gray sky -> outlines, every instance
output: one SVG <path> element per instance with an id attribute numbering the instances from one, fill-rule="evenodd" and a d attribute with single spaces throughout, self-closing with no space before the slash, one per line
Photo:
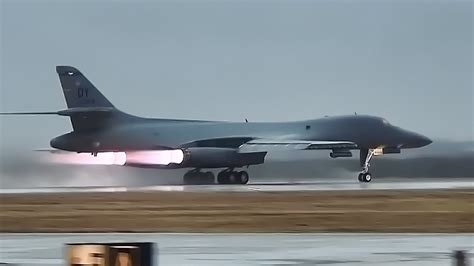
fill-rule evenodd
<path id="1" fill-rule="evenodd" d="M 54 67 L 59 64 L 76 65 L 118 108 L 133 114 L 153 117 L 242 121 L 246 118 L 252 121 L 277 121 L 311 119 L 327 115 L 362 113 L 383 116 L 396 125 L 422 133 L 434 139 L 473 140 L 473 1 L 204 1 L 143 2 L 129 1 L 1 1 L 1 64 L 0 111 L 39 111 L 65 109 L 65 103 Z M 68 119 L 61 117 L 0 118 L 2 146 L 42 147 L 47 148 L 52 137 L 70 131 Z"/>

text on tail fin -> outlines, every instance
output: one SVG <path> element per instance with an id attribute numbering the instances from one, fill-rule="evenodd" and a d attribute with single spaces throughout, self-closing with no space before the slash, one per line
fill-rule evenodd
<path id="1" fill-rule="evenodd" d="M 110 101 L 76 68 L 69 66 L 57 66 L 56 70 L 59 77 L 68 108 L 83 107 L 113 107 Z"/>

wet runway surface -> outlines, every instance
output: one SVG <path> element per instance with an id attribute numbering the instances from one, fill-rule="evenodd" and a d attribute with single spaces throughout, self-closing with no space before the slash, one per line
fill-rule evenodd
<path id="1" fill-rule="evenodd" d="M 468 234 L 317 234 L 40 234 L 36 235 L 18 234 L 1 234 L 0 262 L 15 263 L 19 265 L 42 265 L 49 266 L 64 265 L 64 244 L 78 242 L 95 242 L 146 241 L 158 243 L 158 265 L 300 265 L 444 265 L 451 265 L 451 255 L 453 250 L 467 250 L 472 264 L 474 248 L 474 234 Z"/>
<path id="2" fill-rule="evenodd" d="M 342 179 L 321 179 L 310 182 L 297 182 L 289 183 L 282 181 L 273 181 L 257 182 L 244 185 L 165 185 L 134 187 L 124 187 L 120 186 L 108 187 L 48 187 L 0 189 L 0 194 L 27 193 L 74 193 L 101 192 L 139 192 L 162 191 L 204 192 L 211 192 L 215 191 L 226 192 L 247 192 L 258 191 L 265 192 L 288 191 L 328 191 L 361 190 L 397 190 L 440 189 L 470 189 L 474 188 L 474 178 L 468 178 L 430 179 L 388 178 L 374 180 L 370 183 L 360 183 L 356 180 Z"/>

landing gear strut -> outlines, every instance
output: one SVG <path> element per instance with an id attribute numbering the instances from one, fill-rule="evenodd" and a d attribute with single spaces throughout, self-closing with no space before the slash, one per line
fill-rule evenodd
<path id="1" fill-rule="evenodd" d="M 200 169 L 195 169 L 188 172 L 184 175 L 183 180 L 185 184 L 214 184 L 215 180 L 214 174 L 211 172 L 201 172 Z"/>
<path id="2" fill-rule="evenodd" d="M 217 182 L 220 184 L 247 184 L 249 180 L 249 174 L 245 171 L 241 171 L 237 172 L 232 169 L 228 169 L 219 173 L 217 177 Z"/>
<path id="3" fill-rule="evenodd" d="M 360 152 L 360 162 L 362 169 L 358 176 L 358 181 L 361 182 L 370 182 L 372 179 L 372 174 L 369 172 L 370 162 L 375 153 L 375 149 L 361 149 Z"/>

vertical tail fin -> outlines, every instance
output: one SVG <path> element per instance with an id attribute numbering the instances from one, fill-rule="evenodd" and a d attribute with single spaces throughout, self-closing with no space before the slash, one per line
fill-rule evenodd
<path id="1" fill-rule="evenodd" d="M 78 70 L 76 68 L 69 66 L 57 66 L 56 70 L 59 77 L 68 108 L 88 108 L 101 107 L 114 108 L 115 111 L 111 112 L 86 112 L 70 116 L 71 121 L 74 131 L 86 131 L 95 130 L 113 125 L 120 122 L 120 120 L 124 115 L 123 113 L 115 109 L 111 102 Z"/>
<path id="2" fill-rule="evenodd" d="M 69 66 L 57 66 L 56 70 L 60 80 L 68 108 L 85 107 L 114 107 L 110 102 L 80 71 L 73 67 Z"/>

